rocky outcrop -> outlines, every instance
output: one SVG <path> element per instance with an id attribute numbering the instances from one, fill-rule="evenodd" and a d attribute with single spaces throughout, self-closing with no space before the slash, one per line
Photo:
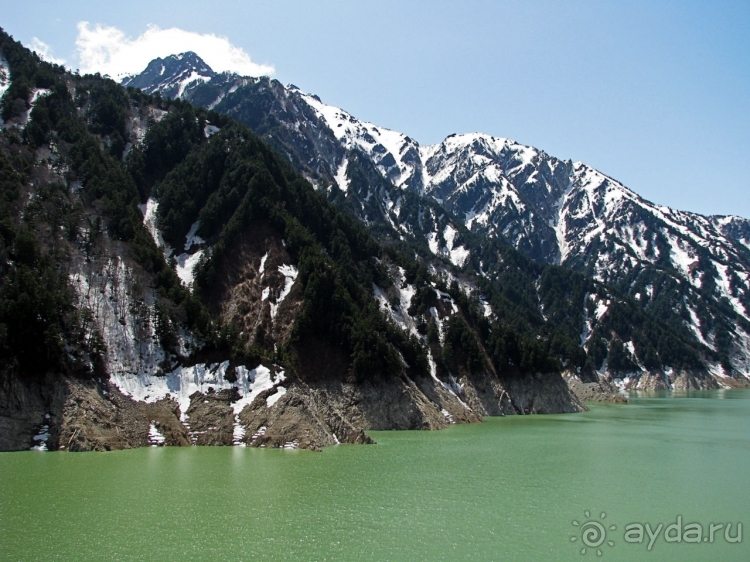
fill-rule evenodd
<path id="1" fill-rule="evenodd" d="M 701 371 L 683 370 L 668 370 L 656 369 L 649 371 L 645 371 L 628 376 L 621 377 L 616 374 L 608 373 L 603 379 L 609 384 L 613 384 L 624 390 L 653 391 L 666 390 L 675 390 L 679 391 L 690 390 L 710 390 L 729 386 L 718 382 L 726 379 L 730 381 L 743 380 L 726 377 L 711 376 L 710 374 Z"/>
<path id="2" fill-rule="evenodd" d="M 441 429 L 455 423 L 478 423 L 487 415 L 577 412 L 587 409 L 567 387 L 558 373 L 532 377 L 513 377 L 503 380 L 487 374 L 461 379 L 456 386 L 457 392 L 447 388 L 441 381 L 430 378 L 410 379 L 404 376 L 386 380 L 382 379 L 360 383 L 332 381 L 297 382 L 269 408 L 266 400 L 277 391 L 269 388 L 238 414 L 245 437 L 242 442 L 251 446 L 295 447 L 314 449 L 339 443 L 370 443 L 365 430 L 430 430 Z"/>
<path id="3" fill-rule="evenodd" d="M 114 386 L 105 381 L 83 380 L 67 377 L 50 377 L 35 381 L 25 381 L 5 374 L 0 385 L 0 450 L 5 451 L 29 449 L 33 447 L 50 450 L 97 451 L 124 449 L 150 445 L 149 433 L 156 431 L 164 437 L 162 444 L 182 446 L 191 444 L 187 430 L 179 421 L 179 408 L 175 401 L 167 399 L 152 403 L 138 402 L 124 395 Z"/>
<path id="4" fill-rule="evenodd" d="M 59 428 L 59 414 L 65 394 L 65 382 L 50 377 L 27 382 L 6 374 L 0 374 L 0 450 L 5 451 L 28 449 L 33 446 L 44 444 L 42 440 L 34 441 L 34 437 L 45 434 L 54 441 Z M 52 432 L 40 432 L 45 425 Z"/>
<path id="5" fill-rule="evenodd" d="M 627 402 L 626 393 L 630 391 L 643 391 L 647 392 L 666 391 L 712 390 L 722 388 L 745 388 L 749 385 L 744 377 L 735 378 L 716 374 L 711 375 L 700 371 L 682 370 L 671 370 L 667 373 L 663 370 L 653 370 L 633 374 L 623 375 L 608 372 L 597 376 L 597 380 L 591 381 L 582 380 L 577 374 L 569 371 L 562 375 L 572 392 L 583 402 Z"/>
<path id="6" fill-rule="evenodd" d="M 182 412 L 175 396 L 168 395 L 152 402 L 133 400 L 108 381 L 57 378 L 53 381 L 25 382 L 7 377 L 3 380 L 0 393 L 0 450 L 23 450 L 36 446 L 48 450 L 101 451 L 147 446 L 234 445 L 320 450 L 324 447 L 341 443 L 360 444 L 374 443 L 365 432 L 369 430 L 438 430 L 455 423 L 478 423 L 487 415 L 556 413 L 583 411 L 585 407 L 557 373 L 500 380 L 489 375 L 460 379 L 454 392 L 437 379 L 424 378 L 414 381 L 404 376 L 358 383 L 342 381 L 291 381 L 281 388 L 280 381 L 259 393 L 236 414 L 236 406 L 243 397 L 235 388 L 192 393 L 187 411 Z M 43 441 L 34 438 L 45 434 Z"/>
<path id="7" fill-rule="evenodd" d="M 616 385 L 604 378 L 591 382 L 585 382 L 576 374 L 568 371 L 564 374 L 564 378 L 570 389 L 577 397 L 582 402 L 599 402 L 622 403 L 628 402 L 628 398 L 620 392 Z"/>
<path id="8" fill-rule="evenodd" d="M 323 388 L 312 388 L 304 384 L 292 386 L 271 408 L 267 403 L 267 399 L 275 391 L 269 390 L 264 392 L 240 413 L 239 418 L 247 438 L 242 443 L 252 446 L 261 447 L 300 448 L 318 450 L 324 446 L 342 443 L 370 443 L 374 442 L 364 433 L 362 426 L 347 418 L 346 414 L 342 409 L 345 401 L 331 395 Z"/>
<path id="9" fill-rule="evenodd" d="M 574 393 L 570 391 L 562 377 L 557 373 L 538 373 L 532 376 L 515 376 L 504 381 L 516 414 L 525 414 L 573 413 L 585 410 L 586 408 Z"/>
<path id="10" fill-rule="evenodd" d="M 96 381 L 81 381 L 68 378 L 65 382 L 66 392 L 60 419 L 59 438 L 56 442 L 51 440 L 49 448 L 73 451 L 99 451 L 124 449 L 147 446 L 153 442 L 149 435 L 156 431 L 164 438 L 163 445 L 185 446 L 190 444 L 186 428 L 179 421 L 179 409 L 174 401 L 165 399 L 151 404 L 133 400 L 123 394 L 113 385 Z"/>
<path id="11" fill-rule="evenodd" d="M 480 378 L 479 383 L 466 379 L 461 384 L 459 394 L 446 390 L 440 382 L 433 379 L 410 380 L 406 377 L 390 380 L 369 381 L 359 384 L 333 381 L 295 384 L 270 408 L 265 400 L 275 393 L 272 389 L 264 392 L 240 413 L 239 417 L 245 436 L 243 443 L 254 446 L 319 449 L 324 446 L 342 443 L 369 443 L 371 439 L 364 434 L 365 430 L 410 429 L 440 429 L 454 423 L 479 423 L 484 415 L 578 412 L 587 409 L 567 388 L 558 374 L 513 378 L 503 381 Z"/>

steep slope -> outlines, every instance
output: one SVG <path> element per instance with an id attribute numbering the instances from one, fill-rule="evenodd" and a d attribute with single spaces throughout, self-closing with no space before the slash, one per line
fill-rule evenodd
<path id="1" fill-rule="evenodd" d="M 482 415 L 576 411 L 583 408 L 560 376 L 558 359 L 539 343 L 536 332 L 503 325 L 484 317 L 475 297 L 447 284 L 410 255 L 379 245 L 363 227 L 333 206 L 249 129 L 217 113 L 147 95 L 94 76 L 79 77 L 45 63 L 0 31 L 0 50 L 9 69 L 9 85 L 2 99 L 4 121 L 0 135 L 0 258 L 0 448 L 110 449 L 153 444 L 211 444 L 317 448 L 339 442 L 366 443 L 365 429 L 442 428 L 450 423 L 479 421 Z M 184 76 L 180 69 L 164 64 L 154 75 Z"/>
<path id="2" fill-rule="evenodd" d="M 684 325 L 701 342 L 717 353 L 721 363 L 710 369 L 719 377 L 750 375 L 749 319 L 750 257 L 747 246 L 749 221 L 738 217 L 706 217 L 649 203 L 611 178 L 579 162 L 560 161 L 536 149 L 510 141 L 481 134 L 453 135 L 436 146 L 419 147 L 411 139 L 394 133 L 386 151 L 381 143 L 364 147 L 362 126 L 345 114 L 304 97 L 333 130 L 342 130 L 339 139 L 343 146 L 356 145 L 374 164 L 383 177 L 392 180 L 397 187 L 419 191 L 434 200 L 472 231 L 484 237 L 502 239 L 537 261 L 564 265 L 610 285 L 627 294 L 665 320 Z M 440 247 L 459 267 L 452 249 L 453 237 L 434 233 L 428 241 L 435 254 Z M 470 253 L 465 248 L 458 253 L 459 257 Z"/>
<path id="3" fill-rule="evenodd" d="M 745 241 L 748 221 L 737 217 L 706 217 L 651 204 L 612 179 L 581 163 L 562 162 L 534 149 L 480 135 L 463 135 L 426 150 L 428 175 L 425 189 L 463 219 L 467 227 L 481 234 L 506 238 L 526 254 L 540 261 L 561 264 L 587 274 L 622 291 L 670 323 L 681 324 L 692 331 L 696 338 L 718 354 L 722 368 L 712 368 L 717 375 L 748 375 L 748 299 L 750 255 Z"/>
<path id="4" fill-rule="evenodd" d="M 678 380 L 673 369 L 690 368 L 695 384 L 711 386 L 710 374 L 723 385 L 746 384 L 748 364 L 746 315 L 742 305 L 747 284 L 741 280 L 746 270 L 745 247 L 730 233 L 742 232 L 743 219 L 706 218 L 682 212 L 682 229 L 668 225 L 663 210 L 646 202 L 622 186 L 583 164 L 557 160 L 541 151 L 504 139 L 480 134 L 452 135 L 438 145 L 423 147 L 405 135 L 361 121 L 341 109 L 323 104 L 317 97 L 266 78 L 247 78 L 226 74 L 208 81 L 196 81 L 184 88 L 181 98 L 221 111 L 251 126 L 338 206 L 370 227 L 379 239 L 399 242 L 429 261 L 451 281 L 457 274 L 466 292 L 481 287 L 482 299 L 496 317 L 518 324 L 517 317 L 524 317 L 524 329 L 546 328 L 550 339 L 584 346 L 587 359 L 582 377 L 590 378 L 593 372 L 648 387 L 656 378 L 668 386 Z M 548 274 L 517 256 L 508 260 L 506 242 L 537 262 L 565 265 L 610 286 L 590 283 L 563 271 Z M 541 280 L 555 276 L 563 286 L 590 287 L 552 316 L 545 303 L 560 302 L 557 288 Z M 703 262 L 689 266 L 695 275 L 707 278 L 723 270 L 719 284 L 700 286 L 688 279 L 681 255 L 705 253 Z M 582 366 L 572 350 L 557 356 L 566 364 Z M 167 93 L 173 85 L 153 82 L 146 89 Z M 487 296 L 492 294 L 504 295 L 492 305 Z M 641 317 L 644 312 L 650 326 L 660 327 L 646 329 Z M 718 248 L 723 244 L 732 250 L 724 256 Z M 523 287 L 523 298 L 509 287 Z M 703 225 L 688 235 L 689 225 Z M 628 309 L 613 310 L 613 301 Z M 660 251 L 646 248 L 658 243 Z"/>

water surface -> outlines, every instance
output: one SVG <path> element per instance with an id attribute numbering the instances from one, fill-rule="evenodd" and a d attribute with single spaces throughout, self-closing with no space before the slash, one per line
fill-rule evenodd
<path id="1" fill-rule="evenodd" d="M 696 522 L 702 525 L 731 522 L 750 526 L 750 391 L 737 390 L 676 395 L 668 394 L 634 397 L 629 405 L 594 405 L 584 414 L 489 418 L 482 424 L 455 426 L 436 432 L 370 432 L 378 446 L 334 446 L 321 453 L 235 448 L 153 448 L 105 453 L 0 453 L 0 560 L 250 560 L 599 560 L 594 547 L 581 554 L 581 526 L 590 519 L 616 526 L 598 548 L 604 560 L 750 560 L 750 538 L 743 536 L 740 544 L 727 544 L 721 530 L 710 544 L 667 543 L 661 534 L 652 545 L 624 543 L 624 525 L 636 523 L 667 526 L 681 516 L 683 523 Z"/>

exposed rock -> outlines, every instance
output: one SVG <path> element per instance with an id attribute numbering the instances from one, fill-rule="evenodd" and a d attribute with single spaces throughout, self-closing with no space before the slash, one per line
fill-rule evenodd
<path id="1" fill-rule="evenodd" d="M 700 376 L 699 374 L 689 371 L 678 371 L 670 375 L 671 388 L 674 390 L 703 390 L 719 388 L 719 385 L 713 377 Z"/>
<path id="2" fill-rule="evenodd" d="M 359 384 L 331 381 L 297 382 L 270 408 L 266 399 L 276 393 L 275 389 L 266 390 L 240 412 L 239 419 L 245 433 L 244 442 L 250 446 L 307 448 L 317 450 L 325 446 L 340 443 L 371 443 L 363 431 L 394 429 L 441 429 L 452 423 L 481 423 L 481 411 L 493 415 L 571 412 L 584 411 L 585 407 L 567 388 L 558 374 L 511 378 L 504 382 L 481 379 L 482 389 L 478 392 L 472 381 L 466 381 L 461 391 L 467 402 L 432 379 L 413 381 L 407 379 L 369 381 Z M 499 401 L 491 402 L 490 395 L 499 397 Z M 476 404 L 477 412 L 469 403 Z M 503 389 L 504 383 L 511 392 Z"/>
<path id="3" fill-rule="evenodd" d="M 628 402 L 628 398 L 619 392 L 619 389 L 607 379 L 603 378 L 593 382 L 584 382 L 575 374 L 568 371 L 564 374 L 564 378 L 572 392 L 576 395 L 581 402 L 601 402 L 624 403 Z"/>
<path id="4" fill-rule="evenodd" d="M 37 429 L 46 423 L 50 426 L 50 440 L 56 441 L 59 430 L 59 420 L 55 413 L 59 414 L 65 393 L 65 382 L 52 377 L 42 378 L 41 380 L 23 381 L 14 376 L 0 373 L 0 451 L 22 450 L 28 449 L 35 444 L 33 440 Z"/>
<path id="5" fill-rule="evenodd" d="M 519 376 L 511 377 L 503 381 L 507 389 L 516 414 L 524 414 L 572 413 L 583 411 L 587 409 L 577 396 L 567 386 L 560 374 L 556 373 L 538 373 L 532 376 Z"/>
<path id="6" fill-rule="evenodd" d="M 33 437 L 44 422 L 49 426 L 48 448 L 74 451 L 111 450 L 147 446 L 152 442 L 148 433 L 155 430 L 165 438 L 163 444 L 172 446 L 245 444 L 251 446 L 317 449 L 340 443 L 373 443 L 364 431 L 394 429 L 441 429 L 452 423 L 478 423 L 486 415 L 522 414 L 583 411 L 585 407 L 567 388 L 558 374 L 500 379 L 489 375 L 462 379 L 458 394 L 432 378 L 410 379 L 404 376 L 358 383 L 342 381 L 288 381 L 263 391 L 236 416 L 232 405 L 241 397 L 236 389 L 192 393 L 183 424 L 177 402 L 169 397 L 150 403 L 133 400 L 105 381 L 58 378 L 54 384 L 26 383 L 8 378 L 4 380 L 0 397 L 0 450 L 28 449 L 34 444 Z M 235 425 L 239 425 L 244 433 L 238 439 Z"/>
<path id="7" fill-rule="evenodd" d="M 42 425 L 48 427 L 48 436 L 44 442 L 48 449 L 78 451 L 123 449 L 148 445 L 149 424 L 154 423 L 165 438 L 165 444 L 183 446 L 191 444 L 186 430 L 179 420 L 179 409 L 175 401 L 163 400 L 153 403 L 137 402 L 120 393 L 117 388 L 101 382 L 64 377 L 54 377 L 40 381 L 23 381 L 6 375 L 0 387 L 0 450 L 23 450 L 39 444 L 33 440 Z"/>
<path id="8" fill-rule="evenodd" d="M 721 386 L 716 379 L 706 373 L 687 370 L 666 371 L 659 369 L 619 378 L 616 374 L 608 373 L 605 378 L 617 386 L 626 390 L 652 391 L 665 390 L 704 390 L 715 389 Z M 726 376 L 726 380 L 734 381 L 736 380 Z"/>
<path id="9" fill-rule="evenodd" d="M 365 435 L 362 427 L 358 427 L 349 421 L 324 389 L 313 389 L 303 383 L 292 387 L 272 407 L 268 406 L 267 399 L 276 392 L 275 388 L 262 393 L 239 414 L 239 421 L 245 429 L 247 445 L 259 447 L 300 448 L 319 450 L 324 446 L 342 443 L 373 443 L 371 439 Z"/>
<path id="10" fill-rule="evenodd" d="M 737 388 L 746 388 L 750 387 L 750 381 L 743 377 L 715 377 L 715 382 L 717 383 L 717 387 L 722 388 L 730 389 Z"/>
<path id="11" fill-rule="evenodd" d="M 230 404 L 239 398 L 236 389 L 205 393 L 196 392 L 190 396 L 191 401 L 186 413 L 190 428 L 190 434 L 195 445 L 232 445 L 233 441 L 234 417 L 234 411 Z"/>
<path id="12" fill-rule="evenodd" d="M 165 445 L 186 446 L 190 444 L 187 432 L 179 421 L 179 409 L 175 401 L 166 399 L 153 403 L 137 402 L 122 394 L 116 387 L 92 381 L 81 381 L 73 379 L 66 379 L 66 394 L 61 417 L 60 437 L 56 448 L 73 451 L 106 450 L 124 449 L 149 445 L 149 425 L 154 423 L 165 438 Z"/>

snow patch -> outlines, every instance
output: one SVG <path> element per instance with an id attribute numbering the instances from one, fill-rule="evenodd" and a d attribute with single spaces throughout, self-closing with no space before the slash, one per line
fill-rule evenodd
<path id="1" fill-rule="evenodd" d="M 266 402 L 268 408 L 272 407 L 285 393 L 286 395 L 287 389 L 282 386 L 278 386 L 276 392 L 268 397 L 267 396 Z"/>
<path id="2" fill-rule="evenodd" d="M 298 275 L 298 271 L 296 267 L 292 265 L 282 265 L 278 267 L 278 271 L 285 277 L 285 284 L 277 300 L 277 304 L 280 304 L 288 295 L 291 290 L 291 288 L 296 279 Z"/>
<path id="3" fill-rule="evenodd" d="M 434 318 L 438 330 L 440 346 L 444 346 L 445 337 L 443 323 L 436 308 L 437 307 L 431 307 L 429 311 L 431 316 Z"/>
<path id="4" fill-rule="evenodd" d="M 187 367 L 179 367 L 170 373 L 160 376 L 154 374 L 144 373 L 133 375 L 114 373 L 110 375 L 110 381 L 124 394 L 138 401 L 152 403 L 165 398 L 172 398 L 178 402 L 181 413 L 181 420 L 186 420 L 186 413 L 190 405 L 190 396 L 196 392 L 207 393 L 210 387 L 217 392 L 226 389 L 236 388 L 242 397 L 232 404 L 235 414 L 239 414 L 245 406 L 251 403 L 261 392 L 271 389 L 286 378 L 282 370 L 274 376 L 269 368 L 261 365 L 251 371 L 244 366 L 235 367 L 236 381 L 230 382 L 226 377 L 229 361 L 225 361 L 220 364 L 199 364 Z"/>
<path id="5" fill-rule="evenodd" d="M 459 267 L 463 267 L 470 256 L 470 252 L 467 248 L 463 246 L 459 246 L 450 250 L 450 260 L 455 266 Z"/>
<path id="6" fill-rule="evenodd" d="M 19 123 L 19 128 L 23 129 L 25 127 L 29 120 L 31 113 L 33 110 L 38 99 L 51 93 L 51 90 L 44 88 L 35 88 L 32 92 L 31 97 L 29 101 L 30 107 L 21 115 Z"/>
<path id="7" fill-rule="evenodd" d="M 604 299 L 600 299 L 597 303 L 594 316 L 598 322 L 607 311 L 609 307 L 609 302 Z"/>
<path id="8" fill-rule="evenodd" d="M 285 282 L 280 294 L 277 298 L 275 303 L 270 303 L 272 320 L 274 319 L 279 307 L 288 295 L 298 275 L 298 271 L 296 267 L 292 265 L 282 265 L 278 267 L 278 271 L 285 277 Z"/>
<path id="9" fill-rule="evenodd" d="M 262 426 L 251 436 L 250 441 L 251 443 L 264 436 L 267 430 L 267 426 Z"/>
<path id="10" fill-rule="evenodd" d="M 446 421 L 450 424 L 455 424 L 455 422 L 452 415 L 444 408 L 443 409 L 442 407 L 441 412 L 446 419 Z"/>
<path id="11" fill-rule="evenodd" d="M 451 377 L 451 385 L 444 382 L 437 377 L 437 373 L 436 364 L 431 352 L 428 349 L 428 361 L 430 369 L 431 378 L 444 389 L 456 398 L 459 403 L 467 410 L 472 411 L 472 409 L 465 403 L 461 399 L 458 394 L 462 392 L 461 386 L 457 384 L 457 383 L 453 377 Z M 445 415 L 446 410 L 443 409 L 443 415 Z M 449 421 L 453 420 L 452 415 L 449 419 Z M 451 415 L 447 414 L 446 418 Z"/>
<path id="12" fill-rule="evenodd" d="M 430 250 L 433 254 L 438 255 L 439 251 L 438 235 L 437 232 L 431 232 L 428 237 L 428 245 Z"/>
<path id="13" fill-rule="evenodd" d="M 246 447 L 244 440 L 246 433 L 245 428 L 241 424 L 238 413 L 234 415 L 233 435 L 233 445 L 235 446 Z"/>
<path id="14" fill-rule="evenodd" d="M 10 72 L 9 65 L 7 61 L 4 56 L 0 52 L 0 101 L 10 85 Z M 2 118 L 0 116 L 0 128 L 2 128 L 3 122 Z"/>
<path id="15" fill-rule="evenodd" d="M 173 252 L 165 243 L 157 223 L 158 202 L 154 197 L 149 197 L 146 203 L 138 206 L 143 215 L 143 223 L 151 235 L 157 247 L 164 249 L 167 257 Z M 75 190 L 75 184 L 71 188 Z"/>
<path id="16" fill-rule="evenodd" d="M 687 323 L 688 327 L 697 339 L 702 343 L 711 349 L 714 349 L 714 346 L 704 338 L 700 328 L 701 324 L 696 312 L 692 306 L 686 305 L 688 311 L 690 316 L 690 322 Z"/>
<path id="17" fill-rule="evenodd" d="M 443 252 L 448 255 L 451 262 L 458 267 L 463 267 L 470 254 L 469 250 L 463 246 L 455 246 L 455 241 L 458 231 L 450 223 L 444 228 L 443 237 L 446 242 L 446 246 Z M 437 248 L 437 235 L 434 240 L 434 243 Z"/>
<path id="18" fill-rule="evenodd" d="M 184 249 L 187 253 L 193 245 L 198 245 L 205 244 L 205 240 L 195 234 L 200 227 L 200 221 L 197 221 L 192 224 L 190 229 L 186 236 L 186 241 Z"/>
<path id="19" fill-rule="evenodd" d="M 486 301 L 481 299 L 480 304 L 482 307 L 483 312 L 483 316 L 486 318 L 490 318 L 491 317 L 493 313 L 491 305 Z"/>
<path id="20" fill-rule="evenodd" d="M 335 176 L 335 180 L 339 188 L 342 192 L 347 193 L 350 183 L 350 181 L 346 173 L 348 165 L 348 160 L 345 155 L 338 169 Z"/>
<path id="21" fill-rule="evenodd" d="M 152 421 L 149 427 L 149 432 L 148 436 L 149 444 L 153 447 L 161 446 L 165 444 L 166 439 L 164 435 L 158 429 L 153 421 Z"/>
<path id="22" fill-rule="evenodd" d="M 177 274 L 181 281 L 186 287 L 190 287 L 193 283 L 194 279 L 194 270 L 203 254 L 203 250 L 199 250 L 193 254 L 183 253 L 175 258 L 177 266 Z"/>
<path id="23" fill-rule="evenodd" d="M 143 289 L 139 292 L 134 289 L 138 284 L 135 274 L 119 258 L 100 263 L 81 264 L 80 269 L 69 274 L 70 282 L 76 293 L 78 309 L 91 311 L 92 326 L 85 338 L 101 337 L 106 347 L 110 373 L 129 373 L 156 372 L 165 356 L 156 333 L 157 317 L 154 305 L 156 297 L 154 289 Z M 186 348 L 188 343 L 193 344 L 190 336 L 180 330 L 179 337 L 180 353 L 189 354 Z"/>
<path id="24" fill-rule="evenodd" d="M 587 341 L 590 335 L 591 331 L 591 326 L 589 317 L 588 312 L 587 304 L 589 299 L 589 292 L 584 296 L 583 307 L 583 325 L 581 334 L 580 339 L 580 344 L 582 348 Z"/>
<path id="25" fill-rule="evenodd" d="M 207 109 L 212 110 L 224 99 L 225 95 L 222 91 L 216 99 L 207 106 Z"/>
<path id="26" fill-rule="evenodd" d="M 204 128 L 204 134 L 206 138 L 209 138 L 221 130 L 219 127 L 210 124 L 206 124 Z"/>
<path id="27" fill-rule="evenodd" d="M 175 98 L 181 98 L 186 88 L 190 85 L 195 82 L 201 81 L 205 82 L 211 79 L 209 76 L 204 76 L 200 74 L 193 70 L 189 75 L 178 82 L 178 90 Z"/>
<path id="28" fill-rule="evenodd" d="M 446 243 L 448 249 L 452 249 L 454 245 L 454 241 L 456 236 L 458 232 L 452 225 L 448 224 L 445 228 L 443 233 L 443 237 Z"/>
<path id="29" fill-rule="evenodd" d="M 381 310 L 389 315 L 400 328 L 406 332 L 411 334 L 418 338 L 420 337 L 413 318 L 409 315 L 408 310 L 411 305 L 411 301 L 416 292 L 415 286 L 407 283 L 404 269 L 399 267 L 399 278 L 394 284 L 398 291 L 399 298 L 398 303 L 391 304 L 386 296 L 384 290 L 373 283 L 374 298 L 378 303 Z"/>

